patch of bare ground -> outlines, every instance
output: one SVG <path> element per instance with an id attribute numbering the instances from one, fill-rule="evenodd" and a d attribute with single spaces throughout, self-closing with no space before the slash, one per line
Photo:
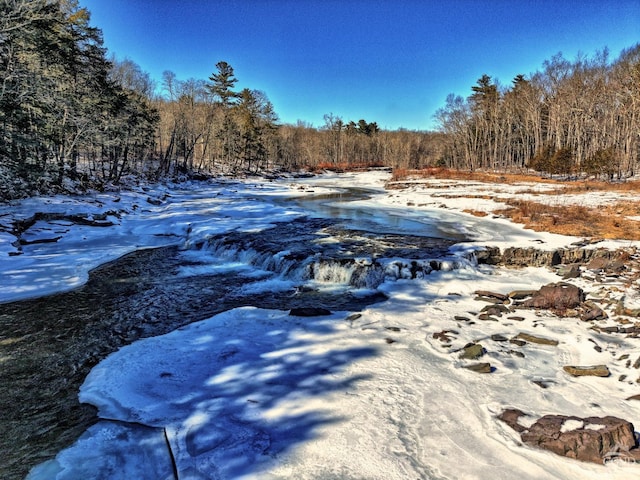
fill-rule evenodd
<path id="1" fill-rule="evenodd" d="M 589 207 L 577 205 L 547 205 L 542 203 L 512 199 L 504 199 L 503 201 L 508 204 L 508 208 L 494 211 L 493 213 L 502 215 L 535 231 L 543 231 L 565 235 L 592 237 L 608 239 L 640 240 L 640 222 L 628 218 L 629 215 L 640 215 L 640 202 L 624 202 L 609 206 Z"/>
<path id="2" fill-rule="evenodd" d="M 426 179 L 430 178 L 439 179 L 464 180 L 495 184 L 534 183 L 564 184 L 560 181 L 526 173 L 510 173 L 479 171 L 467 171 L 436 167 L 417 170 L 403 169 L 394 169 L 390 182 L 400 182 L 408 180 L 422 179 Z"/>

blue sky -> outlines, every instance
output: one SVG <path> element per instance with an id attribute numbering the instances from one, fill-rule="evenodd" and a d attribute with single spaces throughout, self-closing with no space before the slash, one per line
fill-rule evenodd
<path id="1" fill-rule="evenodd" d="M 529 74 L 541 68 L 543 62 L 559 52 L 572 61 L 579 52 L 589 55 L 608 46 L 613 59 L 624 49 L 640 42 L 640 0 L 510 0 L 452 0 L 448 1 L 388 0 L 79 0 L 92 14 L 92 24 L 103 31 L 106 48 L 119 59 L 130 58 L 160 83 L 164 70 L 173 71 L 179 80 L 208 79 L 220 59 L 231 64 L 239 81 L 237 87 L 263 90 L 272 102 L 283 123 L 295 123 L 298 119 L 321 127 L 324 113 L 332 113 L 345 119 L 375 121 L 383 128 L 434 129 L 433 113 L 443 105 L 448 93 L 468 96 L 477 79 L 485 73 L 507 85 L 518 74 Z"/>

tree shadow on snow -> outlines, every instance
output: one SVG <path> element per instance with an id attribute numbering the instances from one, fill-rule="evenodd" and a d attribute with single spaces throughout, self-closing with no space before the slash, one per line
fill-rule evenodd
<path id="1" fill-rule="evenodd" d="M 102 418 L 116 421 L 103 421 L 93 427 L 72 447 L 60 453 L 56 460 L 39 469 L 60 472 L 58 478 L 110 478 L 232 478 L 260 474 L 272 468 L 297 447 L 316 438 L 330 426 L 349 422 L 349 412 L 341 407 L 341 396 L 354 391 L 359 383 L 367 380 L 369 375 L 349 373 L 350 367 L 377 354 L 377 349 L 350 335 L 346 314 L 307 318 L 291 316 L 282 311 L 240 308 L 182 328 L 163 336 L 146 339 L 125 347 L 105 360 L 92 371 L 81 391 L 81 400 L 98 405 Z"/>

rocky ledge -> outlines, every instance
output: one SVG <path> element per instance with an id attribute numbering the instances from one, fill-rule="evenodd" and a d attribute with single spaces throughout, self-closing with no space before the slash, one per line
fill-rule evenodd
<path id="1" fill-rule="evenodd" d="M 584 241 L 569 247 L 552 250 L 544 250 L 533 247 L 510 247 L 502 250 L 498 247 L 488 247 L 477 253 L 478 263 L 483 264 L 522 267 L 532 266 L 537 267 L 551 267 L 561 265 L 587 265 L 593 262 L 593 266 L 602 269 L 618 271 L 624 268 L 625 264 L 635 257 L 637 261 L 638 251 L 636 247 L 623 248 L 615 250 L 593 247 L 594 242 Z"/>

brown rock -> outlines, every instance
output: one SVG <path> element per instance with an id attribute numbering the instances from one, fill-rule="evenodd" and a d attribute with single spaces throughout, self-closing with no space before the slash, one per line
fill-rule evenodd
<path id="1" fill-rule="evenodd" d="M 519 333 L 514 339 L 520 340 L 531 343 L 541 344 L 542 345 L 546 345 L 557 346 L 559 342 L 557 340 L 540 337 L 525 333 Z"/>
<path id="2" fill-rule="evenodd" d="M 508 300 L 509 296 L 504 294 L 488 291 L 482 290 L 478 290 L 474 292 L 477 296 L 483 297 L 494 298 L 501 301 L 502 302 Z"/>
<path id="3" fill-rule="evenodd" d="M 529 297 L 533 296 L 537 291 L 538 290 L 515 290 L 517 291 L 513 291 L 508 294 L 509 298 L 513 300 L 522 300 Z"/>
<path id="4" fill-rule="evenodd" d="M 584 302 L 585 310 L 581 316 L 581 320 L 586 321 L 599 320 L 608 318 L 607 314 L 597 305 L 592 302 Z"/>
<path id="5" fill-rule="evenodd" d="M 606 365 L 587 366 L 572 366 L 568 365 L 563 367 L 564 371 L 571 375 L 575 377 L 582 376 L 587 376 L 608 377 L 610 373 Z"/>
<path id="6" fill-rule="evenodd" d="M 604 270 L 607 266 L 609 264 L 609 260 L 605 258 L 599 257 L 590 260 L 586 267 L 589 270 Z"/>
<path id="7" fill-rule="evenodd" d="M 596 417 L 583 418 L 555 415 L 547 415 L 541 418 L 526 431 L 521 432 L 521 438 L 526 444 L 547 450 L 560 455 L 587 462 L 602 463 L 611 452 L 628 451 L 636 447 L 636 442 L 633 425 L 629 421 L 610 416 L 600 418 Z M 576 428 L 570 428 L 573 423 Z"/>
<path id="8" fill-rule="evenodd" d="M 510 313 L 510 312 L 509 308 L 502 304 L 491 304 L 493 305 L 488 305 L 484 307 L 484 308 L 480 311 L 489 315 L 494 315 L 500 317 L 501 317 L 503 313 Z"/>
<path id="9" fill-rule="evenodd" d="M 525 413 L 520 410 L 516 409 L 507 409 L 498 416 L 497 418 L 505 423 L 514 430 L 519 433 L 520 433 L 526 430 L 526 428 L 518 423 L 519 418 L 526 415 Z"/>
<path id="10" fill-rule="evenodd" d="M 552 309 L 561 309 L 574 308 L 580 305 L 584 300 L 585 296 L 583 290 L 576 286 L 568 283 L 555 283 L 544 286 L 539 290 L 529 299 L 523 302 L 523 306 L 531 308 Z"/>
<path id="11" fill-rule="evenodd" d="M 477 373 L 490 373 L 494 370 L 493 369 L 490 363 L 476 363 L 478 364 L 474 364 L 463 366 L 467 369 L 473 371 Z"/>

